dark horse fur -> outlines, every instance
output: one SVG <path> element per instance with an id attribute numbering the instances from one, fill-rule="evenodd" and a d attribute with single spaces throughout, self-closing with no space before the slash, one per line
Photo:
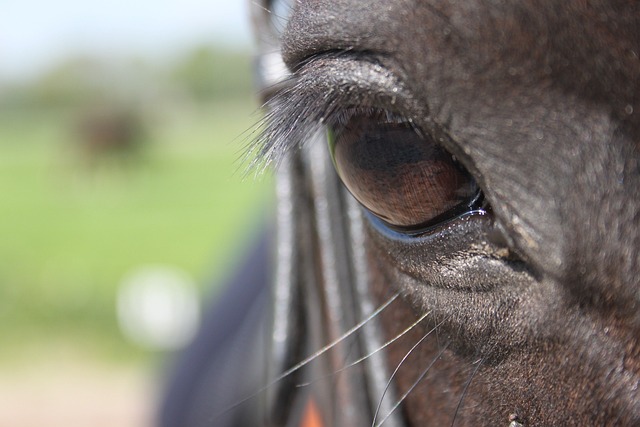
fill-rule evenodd
<path id="1" fill-rule="evenodd" d="M 269 160 L 288 151 L 280 184 L 280 217 L 296 226 L 280 225 L 279 257 L 289 261 L 277 266 L 271 352 L 273 377 L 340 335 L 395 294 L 401 295 L 372 320 L 375 330 L 323 362 L 324 354 L 312 361 L 322 366 L 309 374 L 292 373 L 268 388 L 271 425 L 300 425 L 309 405 L 295 404 L 301 394 L 317 403 L 325 425 L 349 426 L 370 425 L 380 401 L 379 422 L 396 402 L 400 403 L 387 425 L 412 426 L 480 426 L 640 425 L 640 2 L 629 0 L 514 0 L 297 0 L 278 42 L 291 77 L 265 92 L 271 109 L 260 149 Z M 457 158 L 474 177 L 490 206 L 487 214 L 462 215 L 414 236 L 392 231 L 354 203 L 337 182 L 315 124 L 326 122 L 335 112 L 353 105 L 391 110 L 409 119 Z M 361 364 L 314 383 L 316 390 L 295 385 L 341 369 L 347 362 L 396 337 L 427 312 L 426 320 Z M 289 280 L 296 286 L 280 289 L 281 282 Z"/>

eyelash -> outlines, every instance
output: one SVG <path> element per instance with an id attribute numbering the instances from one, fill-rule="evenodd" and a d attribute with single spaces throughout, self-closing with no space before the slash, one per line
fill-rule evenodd
<path id="1" fill-rule="evenodd" d="M 365 116 L 375 120 L 378 124 L 399 125 L 405 125 L 411 128 L 419 134 L 421 134 L 421 130 L 417 129 L 412 120 L 393 112 L 384 109 L 373 107 L 350 106 L 336 111 L 327 118 L 324 123 L 330 126 L 341 126 L 350 122 L 352 118 Z"/>
<path id="2" fill-rule="evenodd" d="M 404 89 L 401 83 L 373 59 L 362 55 L 354 56 L 353 52 L 331 52 L 317 55 L 298 68 L 284 84 L 284 88 L 279 91 L 264 104 L 266 115 L 256 126 L 257 137 L 246 147 L 245 159 L 251 159 L 249 169 L 260 173 L 271 163 L 277 168 L 285 156 L 295 148 L 301 146 L 311 136 L 322 129 L 325 124 L 338 123 L 348 119 L 351 115 L 367 111 L 377 113 L 383 111 L 390 123 L 410 122 L 413 127 L 413 121 L 395 112 L 388 113 L 390 106 L 397 107 L 392 110 L 400 111 Z M 389 86 L 393 88 L 393 94 L 388 94 Z M 347 70 L 360 71 L 351 73 Z"/>
<path id="3" fill-rule="evenodd" d="M 321 130 L 327 125 L 343 124 L 348 122 L 352 116 L 367 115 L 378 118 L 381 123 L 396 124 L 408 124 L 420 134 L 420 130 L 415 127 L 412 120 L 393 112 L 374 107 L 349 106 L 343 108 L 340 98 L 318 101 L 316 98 L 297 92 L 295 86 L 277 94 L 265 104 L 266 113 L 264 118 L 256 125 L 259 129 L 258 135 L 248 146 L 246 156 L 253 158 L 250 165 L 250 169 L 256 169 L 259 173 L 268 166 L 273 165 L 277 168 L 285 156 L 295 148 L 302 146 L 312 135 Z"/>

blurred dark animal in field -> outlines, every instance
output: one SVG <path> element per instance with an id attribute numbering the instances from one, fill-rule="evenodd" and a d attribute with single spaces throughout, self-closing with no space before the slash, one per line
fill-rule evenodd
<path id="1" fill-rule="evenodd" d="M 80 113 L 76 126 L 76 140 L 77 150 L 83 167 L 91 171 L 107 168 L 114 168 L 118 169 L 132 167 L 139 161 L 145 140 L 145 129 L 139 114 L 129 109 L 116 107 L 103 107 L 99 108 L 89 108 Z"/>

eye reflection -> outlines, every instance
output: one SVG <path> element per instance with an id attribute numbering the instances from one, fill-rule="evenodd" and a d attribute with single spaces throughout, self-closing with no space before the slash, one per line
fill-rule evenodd
<path id="1" fill-rule="evenodd" d="M 445 151 L 434 142 L 418 134 L 409 122 L 391 116 L 383 111 L 352 114 L 329 128 L 329 146 L 338 174 L 347 188 L 362 205 L 391 226 L 400 230 L 413 231 L 431 226 L 469 210 L 479 198 L 480 192 L 473 178 Z"/>

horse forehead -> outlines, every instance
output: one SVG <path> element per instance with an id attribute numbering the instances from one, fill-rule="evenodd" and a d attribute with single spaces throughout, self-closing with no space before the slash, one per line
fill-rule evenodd
<path id="1" fill-rule="evenodd" d="M 496 80 L 521 75 L 518 84 L 549 78 L 552 73 L 565 79 L 563 84 L 581 95 L 585 83 L 590 83 L 589 95 L 625 97 L 633 87 L 621 84 L 621 79 L 606 74 L 617 73 L 630 81 L 638 71 L 639 23 L 640 6 L 632 2 L 595 1 L 587 3 L 581 0 L 525 0 L 518 2 L 470 0 L 398 0 L 382 2 L 374 0 L 298 0 L 283 39 L 283 55 L 285 60 L 291 67 L 312 54 L 329 50 L 350 50 L 376 52 L 393 58 L 410 74 L 432 77 L 443 71 L 454 78 Z M 456 70 L 456 66 L 463 68 L 464 72 Z"/>
<path id="2" fill-rule="evenodd" d="M 522 20 L 518 17 L 529 9 L 536 10 L 525 1 L 518 4 L 472 0 L 461 2 L 442 0 L 397 0 L 386 2 L 374 0 L 322 0 L 318 1 L 298 0 L 283 40 L 283 51 L 285 59 L 289 64 L 294 64 L 306 56 L 329 49 L 342 49 L 371 50 L 392 55 L 396 52 L 403 52 L 407 47 L 418 45 L 425 54 L 438 54 L 438 49 L 444 45 L 463 40 L 469 51 L 495 46 L 503 49 L 509 45 L 515 50 L 530 50 L 529 45 L 513 33 L 528 26 L 528 33 L 539 34 L 545 32 L 541 25 L 548 26 L 548 22 L 556 13 L 544 16 L 544 23 L 531 19 Z M 555 2 L 536 2 L 538 10 L 542 4 L 552 9 Z M 528 18 L 545 14 L 529 13 Z"/>

